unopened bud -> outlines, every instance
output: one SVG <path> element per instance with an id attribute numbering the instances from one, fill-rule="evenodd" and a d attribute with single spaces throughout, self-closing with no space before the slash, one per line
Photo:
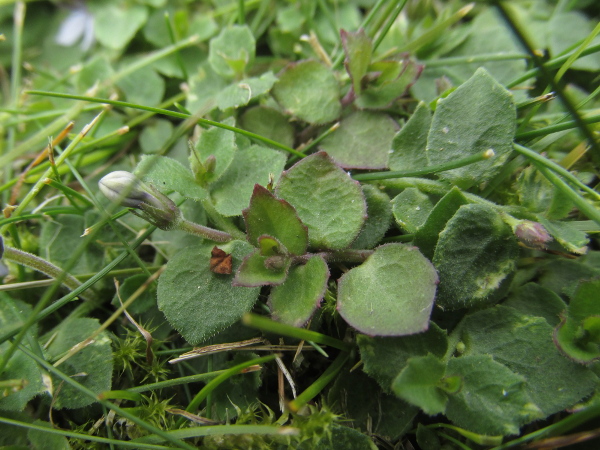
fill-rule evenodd
<path id="1" fill-rule="evenodd" d="M 166 230 L 172 229 L 178 225 L 182 219 L 182 215 L 176 204 L 169 198 L 150 185 L 147 185 L 141 181 L 134 175 L 125 171 L 115 171 L 102 178 L 99 182 L 99 187 L 103 194 L 110 200 L 126 207 L 133 208 L 138 211 L 131 211 L 135 214 L 161 229 Z"/>
<path id="2" fill-rule="evenodd" d="M 530 247 L 538 249 L 542 249 L 546 248 L 546 244 L 552 240 L 552 237 L 541 223 L 528 220 L 521 220 L 513 229 L 516 237 L 524 244 Z"/>

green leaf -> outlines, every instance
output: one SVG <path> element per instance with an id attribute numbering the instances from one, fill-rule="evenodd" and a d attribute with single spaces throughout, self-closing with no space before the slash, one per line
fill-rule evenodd
<path id="1" fill-rule="evenodd" d="M 344 30 L 340 30 L 340 34 L 345 54 L 345 60 L 344 65 L 352 81 L 353 90 L 356 95 L 360 95 L 362 88 L 362 80 L 366 73 L 371 62 L 372 50 L 372 42 L 362 28 L 356 32 L 348 32 Z"/>
<path id="2" fill-rule="evenodd" d="M 426 167 L 428 164 L 426 152 L 427 138 L 431 125 L 432 115 L 429 109 L 425 103 L 420 102 L 412 115 L 406 123 L 395 136 L 392 142 L 392 147 L 389 157 L 389 170 L 396 171 L 417 170 Z"/>
<path id="3" fill-rule="evenodd" d="M 255 144 L 246 149 L 238 149 L 234 159 L 225 172 L 210 188 L 215 207 L 218 212 L 226 216 L 232 216 L 241 215 L 243 209 L 247 208 L 254 188 L 255 184 L 267 185 L 272 174 L 276 181 L 284 168 L 286 157 L 281 153 Z"/>
<path id="4" fill-rule="evenodd" d="M 166 269 L 159 279 L 157 295 L 159 308 L 173 327 L 192 345 L 196 345 L 239 320 L 241 316 L 252 308 L 259 294 L 259 288 L 236 287 L 231 285 L 232 276 L 215 274 L 209 270 L 209 263 L 214 243 L 181 249 L 168 263 Z M 233 241 L 219 247 L 233 256 L 233 271 L 237 271 L 243 258 L 253 249 L 246 241 Z"/>
<path id="5" fill-rule="evenodd" d="M 46 390 L 44 385 L 42 372 L 37 364 L 21 351 L 16 351 L 8 362 L 5 370 L 2 374 L 2 380 L 24 380 L 24 388 L 14 391 L 6 390 L 0 398 L 0 411 L 23 411 L 27 405 L 29 401 Z M 3 292 L 0 296 L 0 331 L 10 331 L 12 327 L 22 325 L 32 311 L 32 306 L 19 300 L 13 299 Z M 0 343 L 0 359 L 10 346 L 10 342 Z M 36 334 L 36 326 L 30 329 L 31 336 Z"/>
<path id="6" fill-rule="evenodd" d="M 372 80 L 355 100 L 355 104 L 358 108 L 365 109 L 384 109 L 389 107 L 395 100 L 404 95 L 413 83 L 417 80 L 423 67 L 408 59 L 400 61 L 390 60 L 375 62 L 369 68 L 370 74 L 366 77 L 372 76 Z"/>
<path id="7" fill-rule="evenodd" d="M 320 152 L 307 157 L 300 161 L 282 175 L 276 189 L 276 194 L 290 203 L 295 209 L 303 224 L 308 227 L 309 241 L 310 246 L 316 249 L 342 249 L 348 247 L 357 236 L 365 220 L 366 204 L 359 184 L 350 178 L 348 174 L 338 167 L 326 153 Z"/>
<path id="8" fill-rule="evenodd" d="M 465 189 L 489 180 L 498 173 L 511 152 L 516 122 L 516 110 L 511 94 L 499 84 L 483 69 L 479 69 L 469 80 L 460 86 L 446 98 L 438 100 L 428 138 L 426 154 L 430 165 L 443 164 L 491 149 L 496 153 L 494 158 L 459 168 L 439 173 L 439 177 Z"/>
<path id="9" fill-rule="evenodd" d="M 139 29 L 146 22 L 148 15 L 148 10 L 145 6 L 134 3 L 126 2 L 111 1 L 110 3 L 96 4 L 92 3 L 88 5 L 94 17 L 94 24 L 93 29 L 97 40 L 106 47 L 117 50 L 121 50 L 128 44 Z"/>
<path id="10" fill-rule="evenodd" d="M 414 233 L 424 224 L 434 207 L 434 203 L 430 197 L 415 188 L 407 188 L 392 200 L 392 210 L 395 220 L 399 227 L 409 233 Z"/>
<path id="11" fill-rule="evenodd" d="M 361 186 L 364 195 L 367 203 L 367 218 L 358 236 L 353 242 L 351 247 L 355 249 L 370 249 L 376 246 L 386 233 L 390 226 L 392 215 L 390 200 L 389 196 L 384 192 L 372 185 L 365 184 Z"/>
<path id="12" fill-rule="evenodd" d="M 329 271 L 326 263 L 321 256 L 315 255 L 310 258 L 306 264 L 294 266 L 290 269 L 288 276 L 284 283 L 272 288 L 269 298 L 269 302 L 274 318 L 283 323 L 299 327 L 305 324 L 319 305 L 324 295 L 329 277 Z"/>
<path id="13" fill-rule="evenodd" d="M 216 73 L 226 78 L 242 77 L 247 67 L 254 61 L 256 41 L 249 27 L 245 25 L 235 25 L 227 28 L 223 28 L 219 35 L 210 40 L 208 61 Z"/>
<path id="14" fill-rule="evenodd" d="M 198 173 L 203 171 L 197 169 L 199 159 L 203 165 L 207 163 L 207 158 L 212 155 L 215 159 L 215 166 L 212 172 L 202 175 L 202 178 L 207 182 L 213 182 L 219 179 L 231 164 L 237 151 L 237 147 L 234 133 L 219 127 L 212 127 L 206 130 L 202 130 L 197 142 L 195 155 L 190 155 L 190 164 L 194 172 Z M 235 126 L 235 121 L 232 119 L 221 122 L 227 125 Z"/>
<path id="15" fill-rule="evenodd" d="M 155 153 L 159 152 L 171 137 L 173 130 L 173 126 L 170 121 L 163 119 L 158 119 L 143 128 L 139 138 L 140 147 L 144 153 Z"/>
<path id="16" fill-rule="evenodd" d="M 134 172 L 138 176 L 143 180 L 151 183 L 162 192 L 172 190 L 178 192 L 185 197 L 197 200 L 201 200 L 207 197 L 207 193 L 205 189 L 198 185 L 191 172 L 176 160 L 164 156 L 152 155 L 153 156 L 143 155 Z"/>
<path id="17" fill-rule="evenodd" d="M 295 210 L 287 201 L 278 199 L 267 189 L 257 184 L 254 188 L 249 207 L 243 211 L 244 220 L 246 225 L 247 236 L 250 243 L 257 246 L 259 236 L 266 235 L 274 237 L 284 245 L 291 254 L 300 255 L 305 253 L 308 243 L 308 231 L 298 217 Z"/>
<path id="18" fill-rule="evenodd" d="M 423 333 L 400 337 L 374 337 L 358 334 L 357 340 L 365 372 L 375 379 L 386 392 L 391 392 L 392 382 L 401 371 L 406 367 L 408 359 L 412 357 L 424 356 L 430 353 L 440 358 L 445 355 L 448 345 L 446 332 L 431 321 L 428 331 Z"/>
<path id="19" fill-rule="evenodd" d="M 339 85 L 331 70 L 319 62 L 312 60 L 308 60 L 289 64 L 279 76 L 279 81 L 272 90 L 272 94 L 287 113 L 312 124 L 322 124 L 333 121 L 339 117 L 341 112 Z"/>
<path id="20" fill-rule="evenodd" d="M 372 335 L 395 336 L 413 334 L 427 330 L 438 279 L 434 266 L 416 248 L 398 244 L 388 244 L 377 248 L 373 254 L 361 265 L 352 269 L 342 276 L 338 283 L 338 309 L 340 314 L 348 323 L 361 332 Z"/>
<path id="21" fill-rule="evenodd" d="M 27 436 L 29 440 L 30 448 L 37 450 L 45 449 L 62 450 L 71 450 L 72 448 L 69 444 L 67 437 L 38 430 L 32 429 L 27 430 Z M 50 430 L 55 428 L 51 423 L 42 421 L 38 419 L 33 422 L 34 425 L 45 427 Z"/>
<path id="22" fill-rule="evenodd" d="M 555 293 L 550 290 L 543 287 L 536 283 L 527 283 L 511 293 L 508 299 L 501 305 L 517 309 L 521 314 L 545 318 L 548 323 L 552 326 L 558 325 L 560 321 L 559 317 L 562 312 L 566 310 L 567 306 L 563 300 Z"/>
<path id="23" fill-rule="evenodd" d="M 113 366 L 112 357 L 111 340 L 107 332 L 102 332 L 87 346 L 69 358 L 58 367 L 65 374 L 72 377 L 79 383 L 96 394 L 112 389 L 111 385 Z M 50 342 L 46 349 L 49 360 L 55 360 L 62 356 L 74 346 L 85 340 L 100 327 L 100 323 L 97 319 L 85 318 L 77 318 L 65 321 L 56 329 L 44 338 L 43 342 Z M 53 406 L 57 409 L 67 408 L 71 409 L 82 408 L 92 404 L 96 401 L 70 385 L 61 383 L 60 379 L 53 377 L 54 386 L 62 385 L 61 390 L 55 393 Z"/>
<path id="24" fill-rule="evenodd" d="M 387 114 L 363 111 L 357 111 L 341 120 L 339 129 L 325 138 L 321 143 L 320 148 L 328 153 L 341 167 L 348 168 L 371 169 L 385 169 L 388 165 L 388 161 L 392 140 L 398 128 L 396 123 Z"/>
<path id="25" fill-rule="evenodd" d="M 541 268 L 541 274 L 538 281 L 541 286 L 548 289 L 561 296 L 572 298 L 579 284 L 585 280 L 600 276 L 600 268 L 593 267 L 576 260 L 569 260 L 559 259 L 557 260 L 552 260 L 544 264 Z"/>
<path id="26" fill-rule="evenodd" d="M 245 79 L 229 86 L 220 92 L 216 97 L 217 107 L 222 110 L 230 108 L 236 108 L 247 105 L 250 101 L 270 91 L 277 79 L 273 73 L 269 71 L 263 74 L 259 77 Z"/>
<path id="27" fill-rule="evenodd" d="M 199 66 L 198 70 L 189 79 L 189 91 L 186 100 L 186 108 L 196 115 L 204 115 L 212 110 L 216 107 L 216 97 L 220 91 L 227 87 L 228 83 L 212 69 L 211 65 L 205 62 Z"/>
<path id="28" fill-rule="evenodd" d="M 539 216 L 537 220 L 541 223 L 557 242 L 570 252 L 578 254 L 585 254 L 587 251 L 587 246 L 589 242 L 588 236 L 583 232 L 577 229 L 572 223 L 547 220 L 543 217 Z"/>
<path id="29" fill-rule="evenodd" d="M 146 66 L 119 79 L 116 83 L 119 88 L 125 93 L 127 101 L 148 106 L 158 106 L 162 101 L 165 91 L 165 80 L 152 68 Z"/>
<path id="30" fill-rule="evenodd" d="M 410 358 L 407 362 L 407 365 L 394 380 L 392 384 L 392 389 L 396 395 L 408 402 L 421 408 L 426 414 L 431 415 L 439 414 L 444 412 L 447 399 L 446 393 L 438 387 L 445 373 L 446 365 L 438 358 L 430 354 L 426 356 Z"/>
<path id="31" fill-rule="evenodd" d="M 246 110 L 240 118 L 240 127 L 246 130 L 270 139 L 290 147 L 294 147 L 294 129 L 287 118 L 277 110 L 262 106 L 257 106 Z"/>
<path id="32" fill-rule="evenodd" d="M 569 304 L 566 316 L 556 329 L 554 334 L 556 343 L 561 351 L 568 357 L 580 363 L 589 363 L 600 359 L 600 338 L 597 330 L 600 313 L 600 305 L 598 301 L 598 294 L 600 290 L 600 277 L 593 280 L 581 282 Z"/>
<path id="33" fill-rule="evenodd" d="M 421 227 L 417 230 L 414 243 L 427 258 L 433 258 L 435 248 L 439 239 L 439 235 L 444 229 L 449 221 L 455 214 L 462 205 L 470 204 L 469 201 L 458 188 L 454 187 L 440 200 L 436 204 Z"/>
<path id="34" fill-rule="evenodd" d="M 287 277 L 289 268 L 291 262 L 290 258 L 284 255 L 277 255 L 263 256 L 259 250 L 258 250 L 245 257 L 232 283 L 233 286 L 238 286 L 253 287 L 271 285 L 269 286 L 279 285 L 285 281 Z"/>
<path id="35" fill-rule="evenodd" d="M 464 355 L 479 354 L 492 356 L 496 362 L 503 364 L 516 373 L 524 377 L 526 381 L 525 391 L 546 417 L 571 406 L 593 392 L 598 381 L 596 375 L 589 369 L 568 359 L 559 353 L 552 340 L 552 327 L 541 317 L 525 315 L 512 308 L 501 306 L 483 310 L 466 317 L 461 328 L 461 338 L 466 345 Z"/>
<path id="36" fill-rule="evenodd" d="M 510 227 L 504 223 L 500 214 L 490 206 L 478 204 L 461 206 L 442 232 L 435 250 L 433 262 L 439 273 L 440 280 L 437 302 L 442 308 L 452 310 L 491 303 L 500 299 L 508 287 L 507 282 L 514 271 L 519 253 L 519 248 Z"/>
<path id="37" fill-rule="evenodd" d="M 495 435 L 503 435 L 518 434 L 521 426 L 542 416 L 541 412 L 528 396 L 525 390 L 525 378 L 513 372 L 503 365 L 494 361 L 490 355 L 474 355 L 455 358 L 451 358 L 446 369 L 446 374 L 450 376 L 461 376 L 463 380 L 463 387 L 458 393 L 448 396 L 448 402 L 446 408 L 446 416 L 458 426 L 480 434 Z"/>

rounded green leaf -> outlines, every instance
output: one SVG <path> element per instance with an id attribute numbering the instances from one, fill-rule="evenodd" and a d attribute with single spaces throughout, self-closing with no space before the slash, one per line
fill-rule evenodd
<path id="1" fill-rule="evenodd" d="M 384 169 L 388 167 L 389 154 L 394 136 L 399 128 L 396 122 L 387 114 L 364 111 L 356 111 L 341 121 L 338 129 L 323 140 L 320 147 L 325 151 L 342 167 L 347 168 L 370 169 Z"/>
<path id="2" fill-rule="evenodd" d="M 291 261 L 289 257 L 284 255 L 277 255 L 265 256 L 261 255 L 259 249 L 244 259 L 232 283 L 233 286 L 237 286 L 254 287 L 266 285 L 278 285 L 284 282 L 286 279 Z"/>
<path id="3" fill-rule="evenodd" d="M 516 261 L 519 254 L 519 248 L 511 228 L 505 224 L 499 212 L 490 206 L 479 204 L 462 205 L 440 234 L 434 255 L 433 262 L 440 275 L 440 283 L 437 302 L 441 307 L 453 310 L 492 302 L 502 297 L 507 287 L 507 281 L 516 268 Z"/>
<path id="4" fill-rule="evenodd" d="M 275 98 L 288 113 L 312 124 L 321 124 L 333 121 L 341 114 L 341 104 L 339 100 L 339 85 L 331 70 L 319 62 L 312 60 L 308 60 L 290 64 L 279 77 L 279 82 L 275 84 L 272 93 Z"/>
<path id="5" fill-rule="evenodd" d="M 438 100 L 427 142 L 427 156 L 430 166 L 446 163 L 491 149 L 495 152 L 495 157 L 484 161 L 440 173 L 439 177 L 465 189 L 488 180 L 498 173 L 511 152 L 516 123 L 516 109 L 511 93 L 494 80 L 485 69 L 478 69 L 474 75 L 446 98 Z"/>
<path id="6" fill-rule="evenodd" d="M 148 15 L 148 9 L 144 5 L 131 2 L 117 2 L 113 1 L 106 4 L 90 2 L 89 6 L 94 16 L 93 28 L 96 39 L 105 46 L 111 49 L 119 50 L 124 48 L 131 40 L 141 26 L 146 22 Z"/>
<path id="7" fill-rule="evenodd" d="M 290 123 L 287 117 L 278 111 L 264 106 L 257 106 L 246 110 L 239 119 L 241 128 L 259 135 L 263 136 L 290 147 L 294 147 L 294 127 Z"/>
<path id="8" fill-rule="evenodd" d="M 282 175 L 276 189 L 276 194 L 290 203 L 295 209 L 302 222 L 308 227 L 309 244 L 315 249 L 340 249 L 348 247 L 357 236 L 365 220 L 366 210 L 365 200 L 359 184 L 350 178 L 348 174 L 338 167 L 326 153 L 320 152 L 303 159 Z"/>
<path id="9" fill-rule="evenodd" d="M 210 272 L 209 263 L 214 243 L 181 249 L 168 263 L 166 269 L 159 279 L 157 295 L 159 308 L 173 327 L 191 344 L 195 345 L 239 320 L 243 314 L 251 309 L 259 294 L 259 288 L 235 287 L 231 284 L 233 275 L 221 275 Z M 231 254 L 233 261 L 233 271 L 237 271 L 243 259 L 253 248 L 245 241 L 233 241 L 219 247 L 227 253 Z"/>
<path id="10" fill-rule="evenodd" d="M 435 295 L 438 277 L 433 265 L 421 254 L 417 248 L 398 244 L 389 244 L 380 247 L 361 265 L 350 270 L 338 282 L 338 309 L 342 317 L 352 326 L 362 332 L 371 335 L 394 336 L 407 335 L 421 332 L 427 329 Z"/>
<path id="11" fill-rule="evenodd" d="M 318 306 L 324 295 L 329 277 L 329 269 L 321 256 L 314 256 L 305 264 L 292 267 L 287 278 L 283 284 L 272 288 L 269 301 L 274 317 L 281 322 L 294 326 L 301 326 L 305 324 Z"/>
<path id="12" fill-rule="evenodd" d="M 143 155 L 134 172 L 138 176 L 144 181 L 152 183 L 158 190 L 163 191 L 173 190 L 188 198 L 199 200 L 206 198 L 207 194 L 206 190 L 197 184 L 190 170 L 177 161 L 168 157 L 156 155 Z"/>
<path id="13" fill-rule="evenodd" d="M 352 244 L 351 248 L 358 249 L 369 249 L 375 247 L 383 237 L 390 227 L 392 216 L 392 210 L 389 196 L 374 185 L 366 184 L 361 186 L 367 203 L 367 218 L 358 236 Z"/>

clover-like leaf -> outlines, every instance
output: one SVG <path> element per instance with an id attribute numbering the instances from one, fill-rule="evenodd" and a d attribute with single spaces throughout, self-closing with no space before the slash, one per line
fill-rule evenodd
<path id="1" fill-rule="evenodd" d="M 248 240 L 253 245 L 257 246 L 259 237 L 263 235 L 273 236 L 285 246 L 290 253 L 297 255 L 301 255 L 305 253 L 308 243 L 308 231 L 298 217 L 294 208 L 285 200 L 278 199 L 268 190 L 256 183 L 250 202 L 250 206 L 243 211 Z"/>
<path id="2" fill-rule="evenodd" d="M 305 158 L 283 173 L 276 188 L 276 194 L 290 203 L 295 209 L 302 222 L 308 227 L 309 246 L 318 249 L 340 249 L 348 247 L 357 236 L 365 220 L 366 208 L 365 200 L 360 185 L 338 166 L 332 160 L 326 153 L 320 152 Z"/>
<path id="3" fill-rule="evenodd" d="M 352 326 L 362 332 L 371 335 L 392 336 L 409 335 L 427 330 L 435 295 L 438 277 L 433 265 L 414 247 L 397 244 L 388 244 L 377 248 L 373 254 L 361 265 L 352 269 L 342 276 L 338 284 L 338 309 L 342 317 Z"/>

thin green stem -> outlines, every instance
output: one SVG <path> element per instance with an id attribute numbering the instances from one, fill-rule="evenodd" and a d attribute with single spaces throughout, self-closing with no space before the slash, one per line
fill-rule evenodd
<path id="1" fill-rule="evenodd" d="M 53 278 L 62 280 L 62 284 L 72 291 L 80 287 L 83 284 L 73 276 L 67 273 L 58 267 L 47 261 L 33 254 L 14 248 L 5 246 L 4 251 L 3 258 L 31 268 L 47 275 Z M 93 293 L 90 292 L 89 296 L 93 298 Z"/>
<path id="2" fill-rule="evenodd" d="M 192 400 L 185 411 L 192 412 L 196 411 L 207 396 L 216 388 L 225 381 L 233 376 L 242 373 L 243 370 L 251 366 L 263 364 L 275 359 L 277 355 L 269 355 L 262 357 L 253 359 L 239 364 L 227 369 L 204 386 Z"/>
<path id="3" fill-rule="evenodd" d="M 397 171 L 377 172 L 352 175 L 356 181 L 364 181 L 383 180 L 395 178 L 415 177 L 454 169 L 476 163 L 490 158 L 494 156 L 493 150 L 488 149 L 488 150 L 454 161 L 424 168 L 423 169 L 406 171 Z"/>
<path id="4" fill-rule="evenodd" d="M 172 379 L 160 382 L 153 383 L 126 389 L 131 392 L 139 393 L 171 387 L 197 382 L 201 382 L 211 380 L 227 371 L 226 368 L 225 370 L 221 370 L 205 373 L 182 377 Z"/>
<path id="5" fill-rule="evenodd" d="M 338 339 L 313 331 L 302 328 L 295 327 L 271 320 L 263 316 L 247 313 L 242 318 L 242 323 L 250 327 L 258 329 L 264 332 L 271 333 L 298 339 L 315 342 L 319 344 L 327 345 L 347 352 L 351 350 L 352 346 Z"/>
<path id="6" fill-rule="evenodd" d="M 512 88 L 526 81 L 539 75 L 542 71 L 538 68 L 534 68 L 526 72 L 522 75 L 514 80 L 505 85 L 508 88 Z M 573 51 L 561 56 L 555 58 L 543 64 L 544 69 L 553 69 L 562 66 L 568 59 L 576 50 Z M 600 43 L 595 45 L 591 46 L 581 52 L 581 57 L 589 55 L 600 51 Z"/>
<path id="7" fill-rule="evenodd" d="M 189 119 L 191 115 L 159 108 L 152 107 L 114 100 L 52 92 L 32 90 L 27 92 L 28 94 L 85 101 L 90 102 L 108 104 L 115 106 L 142 110 L 177 118 L 184 119 Z M 200 118 L 196 118 L 197 123 L 216 127 L 228 130 L 275 147 L 303 158 L 305 155 L 291 148 L 272 140 L 248 131 L 221 123 L 206 119 Z"/>
<path id="8" fill-rule="evenodd" d="M 59 299 L 45 309 L 44 307 L 47 302 L 46 297 L 51 298 L 51 296 L 45 294 L 36 306 L 29 316 L 28 320 L 22 324 L 15 324 L 15 326 L 8 328 L 0 337 L 0 344 L 15 336 L 17 336 L 36 323 L 47 317 L 70 302 L 87 289 L 88 289 L 110 272 L 128 256 L 128 252 L 124 251 L 95 275 L 68 294 Z M 133 250 L 140 245 L 155 231 L 156 227 L 151 227 L 135 240 L 130 246 Z M 6 352 L 3 356 L 6 361 Z"/>
<path id="9" fill-rule="evenodd" d="M 473 9 L 474 5 L 473 2 L 461 8 L 446 19 L 438 23 L 414 40 L 400 47 L 398 51 L 402 52 L 413 51 L 417 50 L 438 38 L 450 28 L 450 27 L 463 18 Z"/>
<path id="10" fill-rule="evenodd" d="M 299 151 L 305 155 L 313 148 L 317 145 L 323 140 L 330 135 L 340 127 L 340 122 L 336 122 L 318 137 L 308 144 L 300 149 Z M 289 159 L 288 164 L 292 163 L 299 159 L 297 156 L 293 156 Z"/>
<path id="11" fill-rule="evenodd" d="M 551 90 L 556 93 L 564 107 L 569 113 L 575 122 L 580 130 L 587 139 L 592 150 L 591 155 L 593 160 L 598 164 L 600 163 L 600 148 L 592 132 L 585 121 L 583 121 L 579 114 L 565 93 L 560 83 L 557 83 L 534 50 L 532 46 L 513 16 L 502 1 L 496 1 L 495 6 L 515 36 L 530 55 L 534 64 L 540 69 L 540 74 L 546 84 L 551 86 Z"/>
<path id="12" fill-rule="evenodd" d="M 216 242 L 227 242 L 233 240 L 233 236 L 228 233 L 211 228 L 195 223 L 184 218 L 177 225 L 177 229 L 187 232 L 187 233 L 202 237 Z"/>
<path id="13" fill-rule="evenodd" d="M 521 445 L 525 443 L 547 437 L 559 435 L 563 434 L 593 419 L 600 417 L 600 404 L 595 404 L 591 406 L 566 417 L 558 422 L 526 435 L 492 448 L 491 450 L 503 450 Z"/>
<path id="14" fill-rule="evenodd" d="M 513 144 L 514 150 L 530 159 L 543 165 L 560 175 L 577 187 L 581 188 L 590 194 L 598 200 L 600 200 L 600 194 L 582 182 L 570 172 L 566 169 L 550 160 L 540 155 L 534 151 L 518 144 Z"/>
<path id="15" fill-rule="evenodd" d="M 319 378 L 293 400 L 289 404 L 289 408 L 293 411 L 297 411 L 318 395 L 335 377 L 340 371 L 348 360 L 351 355 L 347 352 L 341 352 L 331 365 L 327 368 Z"/>
<path id="16" fill-rule="evenodd" d="M 600 211 L 591 204 L 577 192 L 573 189 L 559 177 L 546 167 L 541 165 L 540 163 L 534 162 L 534 164 L 538 170 L 558 189 L 570 199 L 578 208 L 582 213 L 595 222 L 600 226 Z"/>
<path id="17" fill-rule="evenodd" d="M 391 28 L 396 19 L 406 4 L 408 0 L 400 0 L 396 7 L 381 31 L 380 32 L 377 37 L 373 44 L 373 52 L 375 52 Z"/>
<path id="18" fill-rule="evenodd" d="M 183 442 L 163 431 L 151 425 L 130 412 L 111 403 L 110 401 L 101 399 L 92 391 L 78 382 L 73 378 L 65 374 L 56 368 L 50 363 L 34 354 L 30 350 L 20 344 L 18 349 L 35 361 L 45 369 L 87 397 L 97 401 L 107 408 L 113 410 L 118 414 L 134 423 L 144 429 L 161 437 L 175 446 L 188 450 L 194 450 L 195 448 Z"/>
<path id="19" fill-rule="evenodd" d="M 84 203 L 85 207 L 88 208 L 94 206 L 93 202 L 88 198 L 77 191 L 73 189 L 54 179 L 47 178 L 49 179 L 44 180 L 45 184 L 46 184 L 64 193 L 68 197 L 75 198 Z"/>
<path id="20" fill-rule="evenodd" d="M 172 45 L 176 45 L 176 40 L 175 31 L 168 12 L 165 12 L 164 16 L 165 24 L 169 33 L 170 40 Z M 186 81 L 189 77 L 182 58 L 180 52 L 179 53 L 180 47 L 175 52 L 176 59 L 179 66 L 182 72 L 183 78 Z"/>
<path id="21" fill-rule="evenodd" d="M 245 4 L 244 0 L 238 0 L 238 21 L 239 25 L 244 25 L 245 23 L 245 15 L 246 17 L 245 8 Z"/>
<path id="22" fill-rule="evenodd" d="M 247 235 L 241 231 L 233 224 L 231 220 L 221 215 L 215 208 L 210 199 L 204 199 L 201 203 L 209 219 L 213 224 L 217 226 L 231 235 L 234 239 L 245 240 Z"/>
<path id="23" fill-rule="evenodd" d="M 56 435 L 67 437 L 74 439 L 79 439 L 86 441 L 118 445 L 119 447 L 123 447 L 139 449 L 154 449 L 161 450 L 171 448 L 160 445 L 153 444 L 135 443 L 128 441 L 104 438 L 87 434 L 83 434 L 44 426 L 21 422 L 3 417 L 0 417 L 0 422 L 9 425 Z"/>
<path id="24" fill-rule="evenodd" d="M 484 62 L 501 61 L 525 59 L 529 59 L 529 55 L 521 53 L 494 53 L 490 54 L 482 54 L 470 56 L 460 56 L 426 60 L 421 62 L 429 68 L 438 67 L 445 67 L 455 65 L 459 65 Z"/>
<path id="25" fill-rule="evenodd" d="M 575 120 L 571 120 L 535 130 L 533 130 L 516 134 L 515 139 L 518 140 L 527 140 L 557 132 L 575 128 L 580 124 Z M 600 122 L 600 114 L 595 114 L 580 119 L 587 124 L 590 124 Z"/>

